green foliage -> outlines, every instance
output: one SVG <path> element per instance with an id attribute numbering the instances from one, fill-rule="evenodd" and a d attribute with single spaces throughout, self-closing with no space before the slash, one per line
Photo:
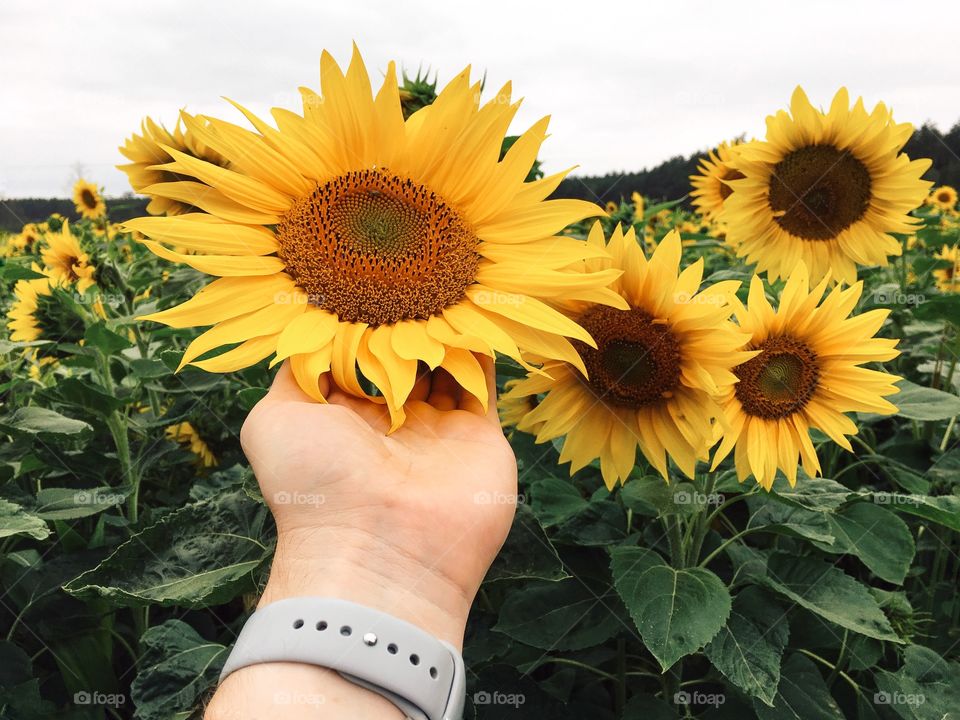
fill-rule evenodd
<path id="1" fill-rule="evenodd" d="M 843 718 L 945 718 L 960 706 L 958 660 L 960 545 L 960 451 L 958 443 L 957 299 L 934 288 L 932 252 L 916 245 L 887 268 L 867 270 L 861 309 L 890 309 L 885 335 L 901 338 L 902 355 L 888 368 L 903 377 L 896 416 L 859 415 L 851 454 L 814 434 L 824 477 L 800 475 L 794 488 L 780 476 L 770 493 L 737 481 L 730 459 L 713 472 L 664 481 L 641 462 L 624 486 L 608 492 L 594 464 L 568 478 L 556 445 L 512 433 L 523 497 L 511 533 L 479 592 L 467 630 L 468 718 L 596 718 L 604 720 Z M 6 361 L 0 375 L 0 718 L 136 718 L 150 720 L 198 718 L 238 629 L 255 603 L 273 553 L 275 529 L 240 450 L 238 428 L 271 379 L 264 364 L 222 378 L 189 368 L 173 373 L 194 333 L 137 322 L 135 317 L 179 302 L 204 284 L 200 274 L 161 263 L 122 233 L 110 239 L 97 222 L 74 225 L 97 270 L 97 304 L 63 289 L 53 295 L 37 342 L 0 341 Z M 674 203 L 646 206 L 641 218 L 624 202 L 613 217 L 644 225 L 658 218 L 655 236 L 683 223 L 687 261 L 702 256 L 710 281 L 750 276 Z M 210 466 L 165 431 L 188 422 L 218 463 Z M 924 210 L 921 236 L 929 248 L 956 241 L 956 234 Z M 8 309 L 11 288 L 35 257 L 7 260 L 0 283 Z M 482 702 L 484 692 L 524 700 L 513 708 Z M 518 369 L 504 363 L 500 377 L 515 377 Z"/>

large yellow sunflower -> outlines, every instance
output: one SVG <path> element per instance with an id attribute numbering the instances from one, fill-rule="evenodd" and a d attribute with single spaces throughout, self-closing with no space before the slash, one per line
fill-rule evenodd
<path id="1" fill-rule="evenodd" d="M 623 304 L 607 286 L 620 274 L 615 268 L 586 273 L 565 270 L 569 264 L 597 252 L 578 239 L 554 236 L 566 225 L 603 212 L 596 205 L 578 200 L 546 200 L 566 173 L 524 183 L 546 133 L 547 117 L 522 135 L 500 161 L 500 146 L 518 106 L 510 101 L 509 83 L 489 103 L 479 105 L 480 83 L 471 83 L 468 69 L 456 77 L 431 104 L 403 120 L 394 65 L 389 65 L 382 88 L 373 96 L 365 65 L 356 49 L 346 75 L 326 51 L 321 60 L 322 97 L 303 88 L 303 115 L 275 108 L 276 129 L 237 105 L 258 132 L 212 118 L 183 118 L 188 132 L 229 160 L 229 170 L 165 146 L 174 161 L 156 168 L 193 179 L 160 183 L 144 189 L 149 194 L 191 204 L 205 211 L 177 217 L 141 218 L 125 224 L 151 238 L 142 242 L 158 255 L 220 277 L 182 306 L 146 317 L 176 327 L 217 324 L 190 344 L 182 361 L 210 371 L 233 371 L 273 355 L 275 363 L 287 358 L 303 391 L 322 402 L 317 378 L 329 370 L 337 386 L 357 396 L 365 395 L 360 376 L 375 384 L 391 412 L 394 429 L 404 420 L 402 407 L 414 383 L 418 362 L 445 369 L 467 390 L 485 402 L 484 376 L 472 352 L 503 353 L 524 363 L 524 352 L 550 358 L 575 354 L 567 337 L 590 343 L 587 332 L 551 306 L 567 298 Z M 212 359 L 197 359 L 214 348 L 237 342 L 240 346 Z M 184 246 L 197 254 L 179 254 L 161 243 Z"/>
<path id="2" fill-rule="evenodd" d="M 92 219 L 97 219 L 103 216 L 106 211 L 106 206 L 97 186 L 83 179 L 79 179 L 75 184 L 73 188 L 73 198 L 77 211 L 83 218 Z"/>
<path id="3" fill-rule="evenodd" d="M 94 276 L 95 268 L 90 263 L 89 256 L 82 249 L 76 237 L 71 233 L 68 222 L 64 221 L 59 232 L 50 232 L 44 235 L 44 245 L 41 251 L 41 257 L 52 283 L 59 286 L 75 285 L 77 292 L 82 293 L 95 284 Z"/>
<path id="4" fill-rule="evenodd" d="M 752 474 L 767 491 L 771 488 L 778 468 L 784 472 L 791 486 L 795 484 L 799 457 L 808 476 L 819 474 L 819 461 L 808 433 L 810 428 L 817 428 L 846 450 L 852 450 L 846 436 L 856 434 L 858 426 L 843 413 L 851 412 L 894 413 L 898 409 L 883 397 L 897 393 L 896 376 L 861 367 L 864 363 L 886 361 L 898 356 L 897 340 L 874 337 L 890 311 L 877 309 L 854 317 L 848 317 L 862 294 L 862 281 L 846 289 L 836 286 L 824 297 L 829 280 L 825 277 L 811 292 L 806 267 L 801 263 L 788 279 L 776 312 L 767 300 L 762 281 L 755 275 L 751 283 L 747 308 L 735 301 L 735 313 L 740 326 L 750 334 L 749 349 L 760 353 L 734 369 L 738 381 L 722 400 L 728 428 L 714 456 L 713 469 L 736 446 L 735 465 L 741 483 Z"/>
<path id="5" fill-rule="evenodd" d="M 813 107 L 799 86 L 792 95 L 791 114 L 783 111 L 767 118 L 766 139 L 742 145 L 737 152 L 736 167 L 745 177 L 729 182 L 734 191 L 725 202 L 721 217 L 727 224 L 727 241 L 744 257 L 772 280 L 787 277 L 801 260 L 807 265 L 813 283 L 830 273 L 833 280 L 852 284 L 857 278 L 857 265 L 886 265 L 888 256 L 901 254 L 901 243 L 888 233 L 912 233 L 918 221 L 907 214 L 922 203 L 931 183 L 919 179 L 931 164 L 927 159 L 911 161 L 901 150 L 913 131 L 910 123 L 894 124 L 891 113 L 881 102 L 868 114 L 860 98 L 851 108 L 846 88 L 838 91 L 827 114 Z"/>
<path id="6" fill-rule="evenodd" d="M 937 287 L 944 292 L 960 292 L 960 246 L 956 245 L 952 246 L 948 246 L 944 245 L 940 251 L 933 256 L 937 259 L 948 261 L 953 264 L 951 267 L 936 269 L 933 272 Z"/>
<path id="7" fill-rule="evenodd" d="M 694 189 L 691 195 L 694 205 L 699 213 L 708 219 L 714 218 L 721 212 L 725 201 L 733 191 L 729 181 L 744 178 L 743 174 L 736 169 L 734 162 L 738 144 L 723 142 L 705 158 L 701 158 L 697 174 L 689 176 Z"/>
<path id="8" fill-rule="evenodd" d="M 38 311 L 40 297 L 51 296 L 50 283 L 47 277 L 28 280 L 19 280 L 14 287 L 14 299 L 7 314 L 9 320 L 7 325 L 10 335 L 10 340 L 14 342 L 31 342 L 42 338 L 42 329 Z M 40 268 L 34 264 L 33 269 L 40 273 Z"/>
<path id="9" fill-rule="evenodd" d="M 504 394 L 505 405 L 524 397 L 547 393 L 543 399 L 517 423 L 517 429 L 536 434 L 538 443 L 566 435 L 559 460 L 571 463 L 571 475 L 599 456 L 602 476 L 608 487 L 624 481 L 634 467 L 637 447 L 666 480 L 668 476 L 667 453 L 687 476 L 693 477 L 696 460 L 703 459 L 715 439 L 713 421 L 722 411 L 713 398 L 735 380 L 730 368 L 750 359 L 751 353 L 741 350 L 748 337 L 731 322 L 729 300 L 740 284 L 736 281 L 720 282 L 698 293 L 703 271 L 702 258 L 680 272 L 681 244 L 678 232 L 671 231 L 647 260 L 631 227 L 625 235 L 617 226 L 607 247 L 613 258 L 586 261 L 594 267 L 615 267 L 625 272 L 613 285 L 630 306 L 624 310 L 588 303 L 571 303 L 568 308 L 597 341 L 597 349 L 575 342 L 582 358 L 547 362 L 542 375 L 532 374 Z M 599 223 L 592 230 L 588 242 L 599 250 L 605 246 Z"/>
<path id="10" fill-rule="evenodd" d="M 193 176 L 180 174 L 156 167 L 175 160 L 166 148 L 171 148 L 180 152 L 224 168 L 229 164 L 222 156 L 199 140 L 193 133 L 184 130 L 180 118 L 172 132 L 146 116 L 141 125 L 141 135 L 133 134 L 119 150 L 131 163 L 116 166 L 125 173 L 132 187 L 137 193 L 152 194 L 149 189 L 155 184 L 182 181 L 193 181 Z M 192 206 L 191 202 L 155 194 L 145 209 L 152 215 L 177 215 L 189 211 Z"/>
<path id="11" fill-rule="evenodd" d="M 942 211 L 953 211 L 957 203 L 958 197 L 957 190 L 950 186 L 941 186 L 934 189 L 930 195 L 930 200 L 936 207 Z"/>

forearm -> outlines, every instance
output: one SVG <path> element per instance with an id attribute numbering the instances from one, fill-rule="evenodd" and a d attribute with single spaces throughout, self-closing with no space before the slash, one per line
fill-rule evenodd
<path id="1" fill-rule="evenodd" d="M 353 601 L 403 619 L 460 649 L 471 599 L 430 569 L 425 568 L 370 535 L 329 527 L 282 533 L 267 586 L 259 603 L 260 607 L 289 597 L 306 596 L 334 597 Z M 264 717 L 315 718 L 369 718 L 373 720 L 395 720 L 404 716 L 393 704 L 377 694 L 348 681 L 328 668 L 296 663 L 267 663 L 243 668 L 230 675 L 218 689 L 206 712 L 205 720 L 251 720 Z"/>

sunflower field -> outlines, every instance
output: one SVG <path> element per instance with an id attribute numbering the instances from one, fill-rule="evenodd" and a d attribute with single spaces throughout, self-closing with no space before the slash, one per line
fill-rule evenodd
<path id="1" fill-rule="evenodd" d="M 509 84 L 491 96 L 466 70 L 444 86 L 386 68 L 382 88 L 373 87 L 358 52 L 345 71 L 325 52 L 318 90 L 302 89 L 303 107 L 273 110 L 271 123 L 236 104 L 233 120 L 186 114 L 132 128 L 116 160 L 136 192 L 150 197 L 146 217 L 112 223 L 99 187 L 82 180 L 75 187 L 76 216 L 39 219 L 0 241 L 0 297 L 6 319 L 0 392 L 0 719 L 200 718 L 232 644 L 265 584 L 276 539 L 272 516 L 239 446 L 239 429 L 283 360 L 306 395 L 324 402 L 323 379 L 387 409 L 392 432 L 406 422 L 405 404 L 419 372 L 442 369 L 481 403 L 487 399 L 478 355 L 496 356 L 500 418 L 518 462 L 520 488 L 517 497 L 476 496 L 476 503 L 514 503 L 514 525 L 474 603 L 464 647 L 468 718 L 915 720 L 952 718 L 960 711 L 960 372 L 960 214 L 956 190 L 924 180 L 930 162 L 902 153 L 912 127 L 840 90 L 821 107 L 797 89 L 784 109 L 771 108 L 765 137 L 721 143 L 704 158 L 688 197 L 665 201 L 627 192 L 618 204 L 550 198 L 565 173 L 545 174 L 537 161 L 547 121 L 508 137 L 516 107 Z"/>

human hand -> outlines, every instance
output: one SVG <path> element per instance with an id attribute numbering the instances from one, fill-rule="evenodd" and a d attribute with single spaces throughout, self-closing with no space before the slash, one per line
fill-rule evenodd
<path id="1" fill-rule="evenodd" d="M 270 577 L 260 606 L 288 597 L 310 595 L 347 599 L 393 614 L 460 648 L 469 608 L 484 576 L 507 535 L 515 510 L 517 471 L 514 455 L 500 428 L 496 410 L 493 362 L 479 357 L 486 373 L 489 396 L 487 411 L 443 370 L 420 376 L 405 408 L 408 421 L 390 436 L 387 407 L 342 393 L 327 375 L 321 378 L 321 389 L 329 404 L 318 404 L 304 394 L 284 364 L 267 396 L 252 410 L 242 429 L 241 442 L 277 523 L 278 544 Z M 270 673 L 276 683 L 278 666 L 290 666 L 291 672 L 304 673 L 304 667 L 285 663 L 247 668 L 231 675 L 224 688 L 237 676 Z M 361 689 L 338 687 L 348 695 Z"/>

